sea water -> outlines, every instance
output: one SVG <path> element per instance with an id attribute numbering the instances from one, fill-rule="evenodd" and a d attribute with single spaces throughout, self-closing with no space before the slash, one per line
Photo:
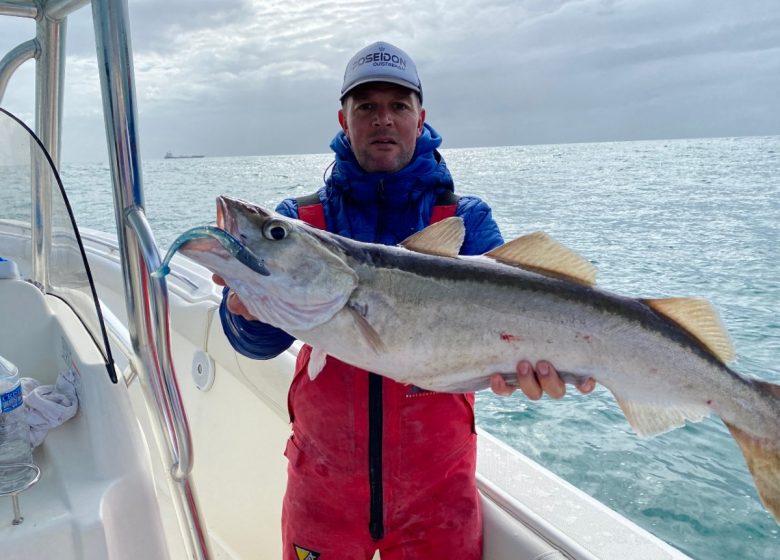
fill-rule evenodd
<path id="1" fill-rule="evenodd" d="M 506 239 L 541 229 L 589 259 L 598 267 L 600 287 L 634 297 L 702 296 L 715 304 L 733 339 L 738 358 L 732 366 L 741 373 L 780 383 L 780 160 L 780 136 L 453 149 L 442 150 L 460 194 L 477 194 L 489 202 Z M 586 397 L 570 388 L 564 399 L 533 402 L 519 396 L 505 398 L 483 391 L 477 398 L 478 423 L 481 427 L 697 560 L 775 560 L 780 557 L 780 527 L 761 506 L 741 453 L 721 422 L 715 417 L 647 440 L 634 435 L 610 393 L 602 387 Z M 188 160 L 150 159 L 142 163 L 147 212 L 162 253 L 183 230 L 215 220 L 215 197 L 227 193 L 273 208 L 283 197 L 309 194 L 319 187 L 332 155 L 305 155 L 209 158 Z M 115 232 L 107 165 L 65 164 L 62 174 L 80 225 Z"/>

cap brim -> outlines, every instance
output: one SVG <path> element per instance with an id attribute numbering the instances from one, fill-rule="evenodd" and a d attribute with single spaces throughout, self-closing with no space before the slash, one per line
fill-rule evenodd
<path id="1" fill-rule="evenodd" d="M 357 81 L 349 86 L 345 91 L 344 90 L 339 98 L 341 102 L 355 88 L 368 83 L 374 83 L 378 82 L 395 84 L 410 90 L 421 96 L 420 88 L 411 84 L 410 82 L 391 76 L 371 76 Z"/>

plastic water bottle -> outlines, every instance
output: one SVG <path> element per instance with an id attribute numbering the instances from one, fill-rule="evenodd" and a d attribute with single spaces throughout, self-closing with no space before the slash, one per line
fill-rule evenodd
<path id="1" fill-rule="evenodd" d="M 17 367 L 6 359 L 0 356 L 0 493 L 11 492 L 22 488 L 31 479 L 31 470 L 21 466 L 17 468 L 5 466 L 12 465 L 33 464 L 32 449 L 29 437 L 29 428 L 24 411 L 22 391 Z"/>

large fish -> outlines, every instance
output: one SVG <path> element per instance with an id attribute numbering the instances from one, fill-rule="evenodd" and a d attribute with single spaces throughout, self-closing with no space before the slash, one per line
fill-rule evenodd
<path id="1" fill-rule="evenodd" d="M 453 217 L 428 227 L 396 247 L 362 243 L 323 231 L 225 195 L 217 199 L 217 228 L 188 232 L 173 245 L 165 263 L 176 249 L 223 277 L 254 316 L 313 346 L 309 375 L 314 379 L 329 356 L 402 382 L 437 391 L 462 392 L 488 388 L 490 374 L 500 372 L 511 378 L 518 360 L 550 360 L 565 379 L 574 382 L 591 376 L 611 391 L 634 430 L 644 436 L 656 434 L 717 413 L 740 445 L 764 505 L 780 521 L 780 386 L 744 377 L 725 365 L 735 356 L 729 339 L 714 309 L 704 299 L 632 299 L 594 288 L 595 270 L 590 263 L 540 232 L 521 237 L 479 257 L 457 256 L 465 234 L 462 220 Z"/>

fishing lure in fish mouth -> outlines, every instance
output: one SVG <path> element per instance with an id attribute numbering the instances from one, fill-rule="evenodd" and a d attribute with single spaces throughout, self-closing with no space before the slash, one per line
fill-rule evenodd
<path id="1" fill-rule="evenodd" d="M 265 265 L 264 260 L 258 257 L 235 237 L 223 229 L 212 226 L 200 226 L 189 229 L 176 238 L 167 252 L 159 268 L 150 274 L 156 278 L 162 278 L 171 272 L 169 264 L 175 252 L 188 242 L 197 239 L 212 239 L 216 241 L 234 258 L 252 270 L 263 276 L 269 276 L 270 272 Z"/>

